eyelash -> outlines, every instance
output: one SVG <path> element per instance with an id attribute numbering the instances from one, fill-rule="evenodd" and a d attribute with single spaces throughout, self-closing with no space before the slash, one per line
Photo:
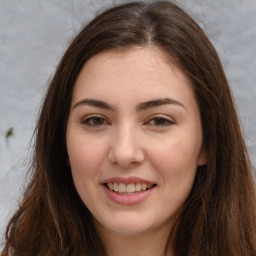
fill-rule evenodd
<path id="1" fill-rule="evenodd" d="M 164 127 L 169 126 L 173 124 L 174 124 L 174 122 L 167 118 L 162 116 L 154 116 L 150 118 L 146 123 L 148 124 L 152 121 L 156 122 L 155 121 L 157 120 L 161 122 L 161 123 L 164 122 L 164 124 L 162 124 L 156 125 L 155 123 L 150 125 L 161 127 Z"/>
<path id="2" fill-rule="evenodd" d="M 100 116 L 94 115 L 95 116 L 90 116 L 84 119 L 83 119 L 81 123 L 88 126 L 89 127 L 93 127 L 97 128 L 103 125 L 109 124 L 108 120 L 107 122 L 105 118 Z M 96 120 L 99 121 L 103 121 L 103 123 L 101 124 L 96 124 L 94 123 Z M 93 123 L 91 123 L 92 121 Z"/>
<path id="3" fill-rule="evenodd" d="M 104 125 L 106 125 L 110 123 L 103 117 L 95 115 L 96 116 L 90 116 L 84 119 L 83 119 L 81 123 L 89 127 L 96 128 L 98 128 Z M 160 116 L 154 116 L 150 118 L 145 124 L 148 124 L 154 126 L 161 127 L 165 127 L 173 124 L 175 123 L 167 118 Z M 156 120 L 161 122 L 161 124 L 155 124 Z M 102 123 L 95 124 L 95 121 L 99 121 Z M 150 124 L 151 121 L 154 121 L 154 124 Z"/>

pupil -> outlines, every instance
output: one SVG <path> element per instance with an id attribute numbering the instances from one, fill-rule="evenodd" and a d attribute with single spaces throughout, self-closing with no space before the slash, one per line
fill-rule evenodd
<path id="1" fill-rule="evenodd" d="M 97 125 L 101 125 L 103 123 L 102 118 L 98 118 L 100 117 L 94 119 L 94 124 Z"/>
<path id="2" fill-rule="evenodd" d="M 161 118 L 155 118 L 155 124 L 158 125 L 165 125 L 165 119 Z"/>

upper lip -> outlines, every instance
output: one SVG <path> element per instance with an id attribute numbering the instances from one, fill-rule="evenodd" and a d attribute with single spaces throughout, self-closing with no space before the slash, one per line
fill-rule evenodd
<path id="1" fill-rule="evenodd" d="M 111 183 L 122 183 L 126 185 L 133 183 L 138 183 L 150 185 L 151 184 L 155 184 L 154 182 L 148 181 L 148 180 L 137 177 L 110 177 L 112 178 L 108 178 L 102 181 L 102 184 Z"/>

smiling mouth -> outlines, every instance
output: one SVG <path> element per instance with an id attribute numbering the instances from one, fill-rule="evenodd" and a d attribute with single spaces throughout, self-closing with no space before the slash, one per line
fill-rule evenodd
<path id="1" fill-rule="evenodd" d="M 137 193 L 151 189 L 157 185 L 155 184 L 135 183 L 126 184 L 122 183 L 118 183 L 114 182 L 115 183 L 108 182 L 110 183 L 104 183 L 105 186 L 110 190 L 118 194 L 128 195 L 132 195 Z"/>

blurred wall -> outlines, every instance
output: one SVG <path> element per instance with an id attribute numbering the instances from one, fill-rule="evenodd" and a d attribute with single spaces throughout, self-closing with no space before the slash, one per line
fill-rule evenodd
<path id="1" fill-rule="evenodd" d="M 0 238 L 6 224 L 22 194 L 22 186 L 29 161 L 30 161 L 33 142 L 31 138 L 35 124 L 36 117 L 46 85 L 68 43 L 81 27 L 85 23 L 95 16 L 96 12 L 107 6 L 125 1 L 97 0 L 0 0 L 0 164 Z M 256 42 L 256 0 L 187 0 L 179 1 L 174 2 L 181 4 L 199 23 L 206 32 L 216 48 L 220 56 L 234 95 L 246 138 L 247 145 L 254 164 L 256 164 Z"/>

